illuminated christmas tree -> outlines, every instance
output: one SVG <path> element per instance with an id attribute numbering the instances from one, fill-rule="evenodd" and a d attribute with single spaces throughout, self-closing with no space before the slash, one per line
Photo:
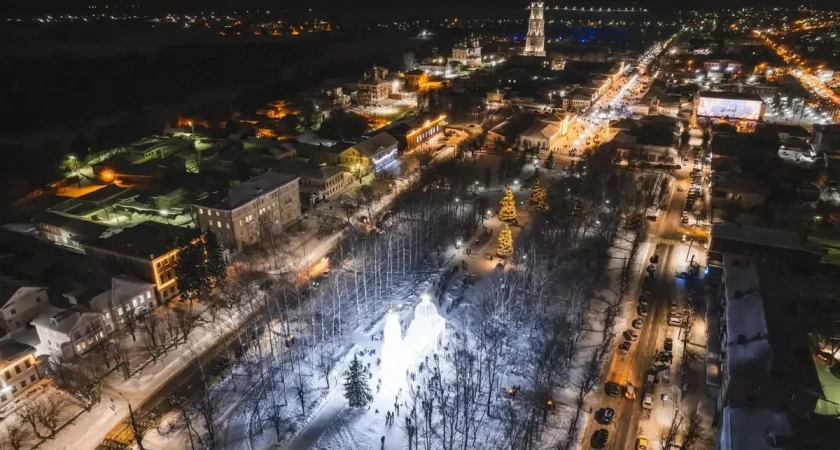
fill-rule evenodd
<path id="1" fill-rule="evenodd" d="M 503 221 L 511 221 L 516 219 L 516 207 L 512 189 L 508 186 L 504 197 L 500 203 L 499 215 L 499 219 Z"/>
<path id="2" fill-rule="evenodd" d="M 497 248 L 497 256 L 504 258 L 511 256 L 513 253 L 513 243 L 511 230 L 507 224 L 505 224 L 503 229 L 500 231 L 498 239 Z"/>
<path id="3" fill-rule="evenodd" d="M 537 209 L 541 211 L 545 211 L 548 209 L 547 202 L 547 190 L 539 184 L 539 179 L 537 179 L 532 189 L 530 200 L 532 204 L 536 205 Z"/>

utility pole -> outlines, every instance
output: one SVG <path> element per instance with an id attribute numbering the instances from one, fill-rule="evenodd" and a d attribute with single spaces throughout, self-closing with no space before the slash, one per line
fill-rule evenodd
<path id="1" fill-rule="evenodd" d="M 145 450 L 142 443 L 143 437 L 143 433 L 141 429 L 130 402 L 120 391 L 119 395 L 125 399 L 128 404 L 130 419 L 130 423 L 132 430 L 134 438 L 137 444 L 139 450 Z"/>

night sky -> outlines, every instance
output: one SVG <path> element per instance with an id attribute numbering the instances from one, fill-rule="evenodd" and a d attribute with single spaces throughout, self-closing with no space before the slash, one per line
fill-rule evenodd
<path id="1" fill-rule="evenodd" d="M 253 8 L 277 10 L 295 8 L 320 8 L 326 11 L 350 8 L 388 8 L 399 9 L 402 1 L 388 0 L 362 0 L 355 2 L 349 2 L 342 0 L 310 0 L 306 2 L 291 2 L 276 0 L 94 0 L 45 0 L 33 2 L 22 2 L 17 0 L 1 2 L 0 11 L 7 14 L 18 12 L 64 12 L 72 10 L 83 10 L 90 4 L 107 5 L 143 4 L 144 9 L 189 11 L 219 9 L 242 9 Z M 600 7 L 623 7 L 632 6 L 645 7 L 655 12 L 673 11 L 678 8 L 685 9 L 700 8 L 704 9 L 727 8 L 746 6 L 779 6 L 790 7 L 795 5 L 806 4 L 828 8 L 838 6 L 835 0 L 817 0 L 803 3 L 780 0 L 681 0 L 677 2 L 671 1 L 641 0 L 633 2 L 623 1 L 582 1 L 548 1 L 547 5 Z M 423 4 L 432 7 L 525 7 L 529 0 L 424 0 Z"/>

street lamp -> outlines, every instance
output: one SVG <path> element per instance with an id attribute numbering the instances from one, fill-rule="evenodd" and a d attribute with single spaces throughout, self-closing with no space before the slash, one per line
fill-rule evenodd
<path id="1" fill-rule="evenodd" d="M 460 249 L 460 248 L 462 244 L 462 240 L 459 238 L 458 240 L 457 238 L 455 245 L 456 243 L 456 249 Z"/>

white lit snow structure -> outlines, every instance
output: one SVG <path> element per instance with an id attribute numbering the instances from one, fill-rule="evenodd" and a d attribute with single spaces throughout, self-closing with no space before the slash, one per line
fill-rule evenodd
<path id="1" fill-rule="evenodd" d="M 439 345 L 443 340 L 445 336 L 446 320 L 439 315 L 437 308 L 431 301 L 431 297 L 426 293 L 421 296 L 421 302 L 415 307 L 414 318 L 407 330 L 404 345 L 412 361 L 416 361 L 420 359 L 423 354 L 429 351 L 436 351 Z"/>
<path id="2" fill-rule="evenodd" d="M 410 357 L 407 353 L 403 342 L 400 322 L 397 312 L 392 308 L 387 314 L 383 331 L 383 342 L 381 350 L 381 362 L 382 390 L 388 393 L 397 391 L 405 385 L 407 363 Z"/>

